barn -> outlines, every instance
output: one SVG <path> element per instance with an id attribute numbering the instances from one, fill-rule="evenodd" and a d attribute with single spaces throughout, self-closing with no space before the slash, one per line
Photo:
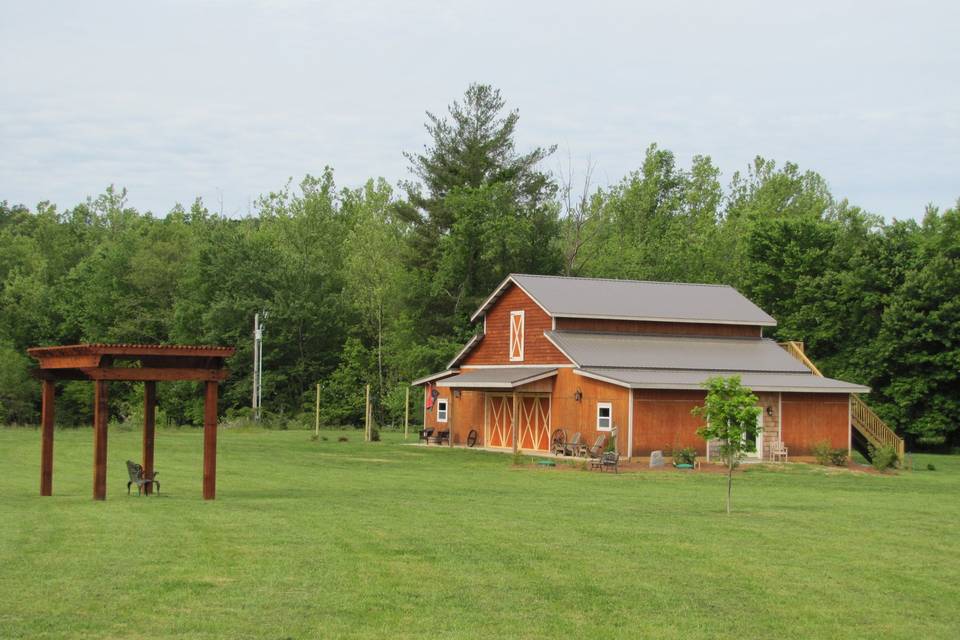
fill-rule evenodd
<path id="1" fill-rule="evenodd" d="M 466 444 L 471 431 L 476 433 L 476 446 L 494 450 L 544 452 L 551 448 L 551 434 L 557 429 L 580 434 L 591 443 L 598 435 L 616 433 L 616 447 L 623 458 L 649 455 L 650 451 L 692 447 L 704 456 L 708 445 L 695 433 L 700 424 L 690 410 L 704 402 L 703 382 L 712 376 L 737 374 L 756 395 L 761 406 L 762 438 L 758 439 L 755 456 L 763 458 L 778 442 L 787 446 L 791 455 L 808 455 L 816 442 L 828 441 L 834 448 L 851 448 L 854 430 L 863 431 L 856 415 L 862 403 L 856 395 L 870 392 L 865 386 L 821 376 L 795 343 L 784 346 L 764 336 L 764 329 L 776 326 L 775 320 L 731 286 L 511 274 L 489 296 L 471 317 L 479 332 L 452 359 L 445 370 L 412 382 L 424 389 L 424 428 L 449 432 L 450 446 Z"/>

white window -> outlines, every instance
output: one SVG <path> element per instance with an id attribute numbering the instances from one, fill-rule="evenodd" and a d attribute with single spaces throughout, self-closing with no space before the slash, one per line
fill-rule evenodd
<path id="1" fill-rule="evenodd" d="M 608 402 L 597 402 L 597 431 L 611 431 L 612 425 L 612 404 Z"/>
<path id="2" fill-rule="evenodd" d="M 448 405 L 446 399 L 441 399 L 437 401 L 437 423 L 446 423 L 448 414 Z"/>
<path id="3" fill-rule="evenodd" d="M 523 361 L 524 357 L 524 310 L 510 312 L 509 352 L 509 361 Z"/>

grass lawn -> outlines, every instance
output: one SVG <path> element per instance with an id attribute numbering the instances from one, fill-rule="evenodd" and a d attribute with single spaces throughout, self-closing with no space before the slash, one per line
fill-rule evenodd
<path id="1" fill-rule="evenodd" d="M 127 497 L 125 459 L 139 457 L 139 432 L 110 433 L 107 502 L 92 502 L 92 434 L 90 430 L 56 432 L 53 498 L 39 497 L 39 432 L 25 429 L 0 429 L 0 638 L 493 638 L 696 638 L 960 638 L 960 457 L 915 456 L 920 471 L 882 476 L 796 465 L 775 469 L 750 468 L 735 478 L 733 516 L 723 514 L 723 476 L 674 472 L 616 475 L 512 466 L 510 455 L 404 446 L 399 435 L 385 434 L 386 443 L 362 444 L 359 433 L 349 433 L 350 442 L 312 441 L 306 432 L 221 432 L 217 501 L 201 501 L 201 431 L 158 431 L 156 460 L 164 493 L 156 498 Z"/>

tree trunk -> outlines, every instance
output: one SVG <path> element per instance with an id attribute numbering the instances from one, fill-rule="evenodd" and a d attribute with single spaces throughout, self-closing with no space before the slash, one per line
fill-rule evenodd
<path id="1" fill-rule="evenodd" d="M 726 504 L 727 514 L 731 514 L 732 488 L 732 474 L 734 467 L 734 459 L 731 455 L 728 462 L 728 472 L 727 495 L 727 500 Z"/>

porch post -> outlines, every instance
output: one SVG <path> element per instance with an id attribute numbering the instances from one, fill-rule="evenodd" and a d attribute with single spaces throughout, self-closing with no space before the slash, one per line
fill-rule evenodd
<path id="1" fill-rule="evenodd" d="M 108 382 L 97 379 L 94 383 L 95 388 L 94 409 L 94 467 L 93 500 L 105 500 L 106 494 L 107 441 L 108 411 Z"/>
<path id="2" fill-rule="evenodd" d="M 54 434 L 55 404 L 55 388 L 53 380 L 42 380 L 42 410 L 41 433 L 41 468 L 40 491 L 41 496 L 52 496 L 52 489 L 53 456 Z"/>
<path id="3" fill-rule="evenodd" d="M 515 390 L 513 393 L 513 409 L 511 419 L 512 443 L 513 453 L 517 454 L 519 449 L 518 444 L 518 418 L 517 414 L 518 406 L 518 397 Z"/>
<path id="4" fill-rule="evenodd" d="M 142 463 L 145 477 L 152 477 L 154 469 L 155 412 L 156 402 L 156 381 L 145 381 L 144 386 L 144 417 L 142 451 Z M 143 486 L 147 495 L 152 494 L 152 482 Z"/>
<path id="5" fill-rule="evenodd" d="M 214 380 L 206 381 L 204 413 L 203 470 L 203 500 L 215 500 L 216 486 L 216 461 L 218 382 Z"/>

